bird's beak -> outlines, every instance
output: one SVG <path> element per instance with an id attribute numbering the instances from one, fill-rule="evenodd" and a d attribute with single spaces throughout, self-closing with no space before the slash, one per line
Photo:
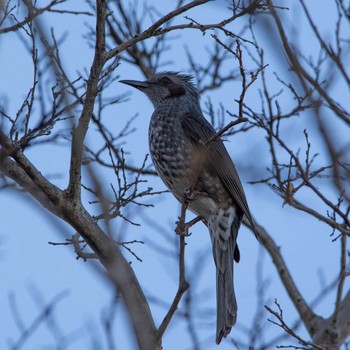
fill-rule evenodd
<path id="1" fill-rule="evenodd" d="M 129 85 L 140 90 L 143 90 L 149 87 L 149 83 L 147 81 L 141 82 L 143 81 L 129 80 L 120 80 L 121 83 Z"/>

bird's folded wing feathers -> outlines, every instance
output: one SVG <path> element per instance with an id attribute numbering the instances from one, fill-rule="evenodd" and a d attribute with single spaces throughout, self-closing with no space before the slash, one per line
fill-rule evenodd
<path id="1" fill-rule="evenodd" d="M 208 157 L 209 164 L 215 169 L 222 182 L 245 215 L 250 223 L 254 232 L 256 233 L 255 225 L 251 215 L 240 179 L 236 169 L 222 141 L 218 138 L 207 145 L 209 154 Z M 182 115 L 182 126 L 185 133 L 194 144 L 204 147 L 205 143 L 217 133 L 207 120 L 203 117 L 199 118 L 193 117 L 193 113 L 189 114 L 186 113 Z"/>

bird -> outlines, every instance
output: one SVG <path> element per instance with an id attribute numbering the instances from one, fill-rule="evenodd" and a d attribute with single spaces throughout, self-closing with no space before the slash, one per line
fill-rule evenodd
<path id="1" fill-rule="evenodd" d="M 254 232 L 257 232 L 237 170 L 222 140 L 216 136 L 216 131 L 204 116 L 201 109 L 199 92 L 194 83 L 192 76 L 176 72 L 169 71 L 157 73 L 147 80 L 143 81 L 133 80 L 121 80 L 121 82 L 139 90 L 148 96 L 154 107 L 154 111 L 151 117 L 148 131 L 150 154 L 157 173 L 170 191 L 181 204 L 186 199 L 188 203 L 188 209 L 200 217 L 209 230 L 212 246 L 212 252 L 216 269 L 216 300 L 217 308 L 216 343 L 218 344 L 229 334 L 237 319 L 237 305 L 233 283 L 234 261 L 239 262 L 240 258 L 240 252 L 237 243 L 237 236 L 244 214 Z"/>

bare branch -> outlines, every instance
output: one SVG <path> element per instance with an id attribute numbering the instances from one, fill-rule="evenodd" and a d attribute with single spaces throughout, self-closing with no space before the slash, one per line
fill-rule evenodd
<path id="1" fill-rule="evenodd" d="M 257 233 L 262 243 L 270 255 L 273 260 L 275 266 L 283 284 L 287 292 L 305 325 L 310 335 L 313 336 L 319 327 L 319 325 L 322 321 L 322 318 L 316 315 L 309 306 L 301 294 L 295 283 L 293 278 L 283 258 L 280 250 L 270 235 L 266 231 L 263 227 L 256 223 Z"/>
<path id="2" fill-rule="evenodd" d="M 79 202 L 81 191 L 80 187 L 81 181 L 81 168 L 83 152 L 83 145 L 93 111 L 95 99 L 98 93 L 98 83 L 101 72 L 106 61 L 105 40 L 106 0 L 98 0 L 96 4 L 97 13 L 96 26 L 96 37 L 95 54 L 90 74 L 87 85 L 86 95 L 83 109 L 78 124 L 73 133 L 71 153 L 70 178 L 67 190 L 68 196 Z"/>

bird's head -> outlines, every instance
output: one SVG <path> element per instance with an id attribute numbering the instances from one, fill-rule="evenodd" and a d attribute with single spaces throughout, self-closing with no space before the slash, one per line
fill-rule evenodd
<path id="1" fill-rule="evenodd" d="M 175 72 L 164 72 L 153 75 L 153 77 L 145 81 L 127 80 L 121 80 L 120 82 L 131 86 L 140 90 L 146 94 L 149 98 L 153 104 L 155 108 L 160 105 L 162 101 L 169 99 L 183 96 L 189 99 L 193 100 L 197 102 L 199 97 L 198 92 L 195 86 L 193 85 L 191 76 L 182 74 Z"/>

